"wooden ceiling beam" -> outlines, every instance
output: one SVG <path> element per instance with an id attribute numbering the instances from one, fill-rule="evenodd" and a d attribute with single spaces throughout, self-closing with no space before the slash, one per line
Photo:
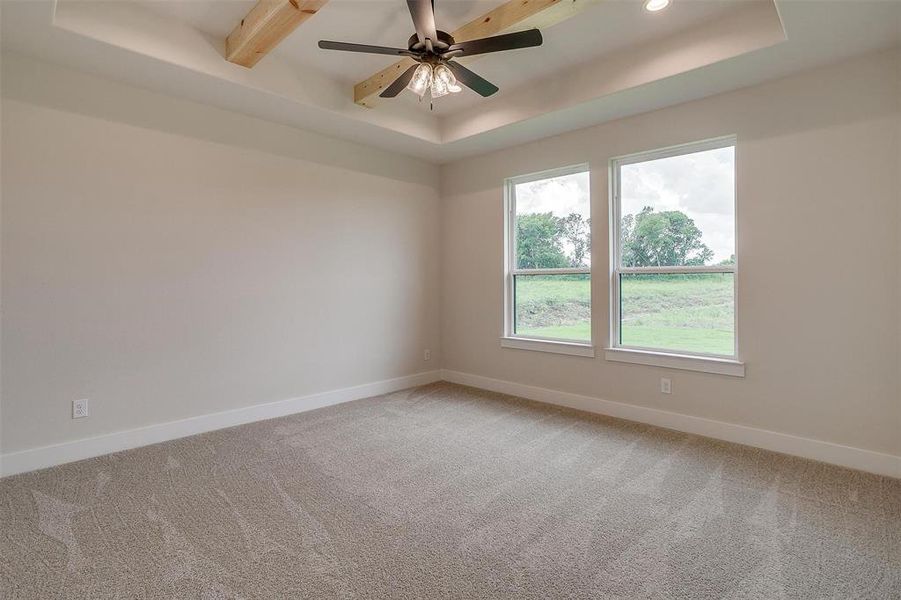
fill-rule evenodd
<path id="1" fill-rule="evenodd" d="M 547 28 L 574 16 L 589 6 L 597 3 L 602 0 L 510 0 L 457 29 L 451 34 L 457 43 L 499 34 L 535 28 Z M 354 90 L 354 100 L 357 105 L 373 108 L 379 98 L 378 93 L 393 82 L 398 76 L 415 63 L 411 58 L 404 58 L 355 85 Z M 461 60 L 463 62 L 476 59 L 477 56 Z"/>
<path id="2" fill-rule="evenodd" d="M 249 68 L 253 66 L 302 23 L 317 13 L 328 0 L 259 0 L 226 39 L 226 59 L 230 62 Z"/>

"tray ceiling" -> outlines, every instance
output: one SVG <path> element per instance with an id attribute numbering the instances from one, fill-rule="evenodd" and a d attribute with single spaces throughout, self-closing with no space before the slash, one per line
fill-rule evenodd
<path id="1" fill-rule="evenodd" d="M 754 83 L 899 42 L 899 4 L 882 2 L 824 3 L 763 0 L 678 0 L 667 10 L 651 14 L 643 10 L 641 0 L 600 0 L 573 18 L 543 30 L 544 46 L 483 57 L 467 65 L 502 89 L 497 95 L 485 100 L 469 91 L 437 100 L 433 110 L 408 93 L 370 109 L 353 104 L 352 86 L 392 63 L 391 57 L 346 54 L 321 50 L 315 45 L 321 38 L 401 47 L 413 31 L 404 1 L 398 0 L 331 0 L 250 70 L 224 60 L 224 38 L 256 3 L 251 0 L 145 0 L 119 3 L 76 0 L 7 0 L 2 3 L 3 48 L 105 75 L 116 79 L 271 120 L 348 138 L 441 162 Z M 437 0 L 436 15 L 439 28 L 450 31 L 500 5 L 499 1 Z"/>

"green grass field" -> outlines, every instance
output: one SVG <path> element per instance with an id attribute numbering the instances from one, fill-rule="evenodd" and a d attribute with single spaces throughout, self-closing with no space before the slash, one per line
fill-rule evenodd
<path id="1" fill-rule="evenodd" d="M 697 352 L 732 356 L 734 345 L 733 320 L 734 308 L 732 275 L 719 274 L 686 275 L 626 275 L 622 281 L 622 345 L 626 346 Z M 517 278 L 517 335 L 582 340 L 590 340 L 590 282 L 587 276 L 530 276 Z"/>

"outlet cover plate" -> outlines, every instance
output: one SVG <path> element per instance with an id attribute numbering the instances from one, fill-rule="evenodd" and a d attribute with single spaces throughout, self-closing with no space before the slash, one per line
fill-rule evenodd
<path id="1" fill-rule="evenodd" d="M 672 383 L 670 378 L 660 378 L 660 389 L 661 393 L 666 394 L 671 394 L 672 390 Z"/>
<path id="2" fill-rule="evenodd" d="M 72 418 L 76 419 L 88 417 L 89 414 L 88 399 L 82 399 L 78 400 L 72 400 Z"/>

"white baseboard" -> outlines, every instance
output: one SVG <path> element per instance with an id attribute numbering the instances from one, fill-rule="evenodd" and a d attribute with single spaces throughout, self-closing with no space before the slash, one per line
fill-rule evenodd
<path id="1" fill-rule="evenodd" d="M 0 476 L 12 475 L 242 424 L 269 419 L 387 393 L 440 380 L 447 381 L 534 400 L 714 438 L 893 477 L 901 477 L 901 457 L 847 446 L 673 412 L 604 400 L 597 398 L 449 370 L 432 371 L 299 397 L 132 429 L 64 443 L 0 455 Z"/>
<path id="2" fill-rule="evenodd" d="M 801 457 L 892 477 L 901 477 L 901 457 L 782 433 L 656 409 L 609 401 L 593 397 L 548 389 L 450 370 L 441 370 L 442 380 L 538 401 L 648 424 Z"/>
<path id="3" fill-rule="evenodd" d="M 436 370 L 417 374 L 283 400 L 173 421 L 47 446 L 0 455 L 0 476 L 11 475 L 75 461 L 233 426 L 292 414 L 350 401 L 379 395 L 440 380 L 440 371 Z"/>

